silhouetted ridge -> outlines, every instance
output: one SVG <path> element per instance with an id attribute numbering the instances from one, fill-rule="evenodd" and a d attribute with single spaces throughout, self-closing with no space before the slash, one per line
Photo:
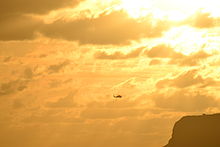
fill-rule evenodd
<path id="1" fill-rule="evenodd" d="M 214 114 L 212 115 L 189 116 L 186 116 L 177 121 L 175 125 L 174 125 L 172 137 L 169 141 L 169 143 L 165 146 L 163 147 L 220 147 L 220 114 Z"/>

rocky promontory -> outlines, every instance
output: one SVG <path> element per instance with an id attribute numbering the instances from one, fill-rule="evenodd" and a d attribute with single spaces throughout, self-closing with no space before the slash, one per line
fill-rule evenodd
<path id="1" fill-rule="evenodd" d="M 175 123 L 173 130 L 172 137 L 169 141 L 167 145 L 163 146 L 166 147 L 220 147 L 220 114 L 214 114 L 210 115 L 202 114 L 204 115 L 192 116 L 185 116 Z"/>

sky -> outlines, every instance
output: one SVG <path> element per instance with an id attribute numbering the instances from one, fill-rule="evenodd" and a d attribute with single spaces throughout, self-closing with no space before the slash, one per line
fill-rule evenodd
<path id="1" fill-rule="evenodd" d="M 0 7 L 0 139 L 1 147 L 104 147 L 161 147 L 166 144 L 171 136 L 173 126 L 175 122 L 185 115 L 211 114 L 220 112 L 220 33 L 220 2 L 216 0 L 116 0 L 22 0 L 9 0 L 1 2 Z M 121 95 L 122 99 L 115 99 L 113 95 Z"/>

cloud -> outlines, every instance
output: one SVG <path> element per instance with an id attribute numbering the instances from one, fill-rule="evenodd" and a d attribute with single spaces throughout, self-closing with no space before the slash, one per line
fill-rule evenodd
<path id="1" fill-rule="evenodd" d="M 183 56 L 182 58 L 171 59 L 169 63 L 170 64 L 177 64 L 181 66 L 194 66 L 199 65 L 199 63 L 203 60 L 207 59 L 207 58 L 212 56 L 213 55 L 209 54 L 202 50 L 199 51 L 195 53 L 193 53 L 187 56 Z"/>
<path id="2" fill-rule="evenodd" d="M 168 109 L 172 111 L 179 111 L 194 112 L 198 112 L 205 111 L 207 108 L 212 107 L 217 107 L 219 106 L 219 102 L 218 101 L 214 99 L 214 97 L 203 94 L 197 92 L 196 94 L 194 91 L 194 93 L 187 90 L 183 90 L 182 89 L 175 91 L 171 91 L 163 93 L 155 93 L 153 97 L 153 101 L 154 101 L 156 106 L 161 108 Z"/>
<path id="3" fill-rule="evenodd" d="M 171 87 L 184 88 L 192 86 L 196 86 L 205 87 L 213 85 L 216 85 L 217 81 L 216 81 L 211 78 L 204 78 L 200 75 L 198 74 L 198 70 L 189 70 L 189 71 L 181 73 L 181 74 L 174 78 L 168 79 L 164 79 L 159 81 L 156 85 L 159 88 L 163 88 L 171 86 Z"/>
<path id="4" fill-rule="evenodd" d="M 32 69 L 29 67 L 27 67 L 24 71 L 24 78 L 27 79 L 32 79 L 34 77 L 34 73 Z"/>
<path id="5" fill-rule="evenodd" d="M 160 37 L 164 31 L 169 28 L 165 21 L 153 20 L 153 18 L 149 16 L 145 19 L 141 21 L 128 17 L 126 13 L 122 11 L 115 11 L 109 14 L 104 13 L 96 18 L 83 18 L 75 20 L 69 20 L 69 21 L 61 19 L 58 20 L 49 24 L 46 24 L 42 21 L 36 18 L 32 18 L 31 16 L 22 15 L 14 16 L 3 20 L 5 21 L 0 22 L 0 39 L 5 41 L 10 40 L 30 40 L 35 38 L 37 33 L 45 36 L 51 38 L 62 39 L 72 41 L 77 41 L 82 44 L 128 44 L 132 40 L 137 40 L 143 38 L 151 38 Z M 156 22 L 153 25 L 152 21 Z"/>
<path id="6" fill-rule="evenodd" d="M 137 21 L 137 20 L 129 17 L 125 12 L 121 11 L 115 11 L 109 14 L 103 13 L 99 17 L 95 18 L 87 18 L 70 21 L 58 20 L 53 23 L 45 25 L 40 32 L 46 36 L 53 38 L 57 38 L 74 41 L 77 41 L 82 44 L 125 44 L 132 40 L 136 40 L 144 37 L 151 38 L 160 37 L 164 31 L 168 29 L 167 23 L 163 21 L 159 21 L 153 20 L 156 22 L 152 25 L 152 20 L 153 18 L 149 16 L 145 19 L 141 21 Z"/>
<path id="7" fill-rule="evenodd" d="M 126 54 L 125 54 L 121 52 L 117 51 L 112 54 L 108 54 L 108 53 L 102 51 L 96 52 L 94 56 L 96 59 L 100 59 L 105 60 L 103 59 L 109 60 L 113 60 L 128 59 L 135 58 L 139 56 L 143 49 L 144 48 L 139 48 L 137 49 L 132 51 Z"/>
<path id="8" fill-rule="evenodd" d="M 43 14 L 49 12 L 49 11 L 61 8 L 75 5 L 81 1 L 79 0 L 37 0 L 39 1 L 31 0 L 8 0 L 6 1 L 2 1 L 0 7 L 0 23 L 2 19 L 3 21 L 8 18 L 25 14 Z"/>
<path id="9" fill-rule="evenodd" d="M 207 59 L 207 58 L 212 56 L 212 55 L 207 53 L 203 50 L 201 50 L 197 52 L 193 53 L 189 55 L 185 55 L 181 53 L 175 51 L 173 48 L 169 46 L 164 44 L 161 44 L 154 47 L 153 47 L 149 50 L 145 50 L 144 54 L 148 56 L 150 58 L 167 58 L 171 60 L 167 63 L 170 64 L 176 64 L 182 66 L 194 66 L 199 65 L 199 64 L 202 60 Z M 154 60 L 151 62 L 158 62 L 158 60 Z"/>
<path id="10" fill-rule="evenodd" d="M 17 17 L 10 18 L 4 21 L 5 22 L 0 22 L 0 40 L 6 41 L 9 40 L 27 40 L 34 39 L 36 35 L 35 34 L 39 28 L 43 25 L 42 21 L 38 20 L 28 16 L 15 16 Z"/>
<path id="11" fill-rule="evenodd" d="M 210 13 L 207 13 L 199 11 L 197 13 L 192 16 L 188 19 L 187 18 L 186 23 L 188 23 L 192 25 L 193 27 L 202 28 L 208 28 L 215 27 L 216 25 L 216 23 L 214 23 L 218 20 L 217 19 L 212 17 Z"/>
<path id="12" fill-rule="evenodd" d="M 0 40 L 6 41 L 9 40 L 30 40 L 35 38 L 35 33 L 39 31 L 40 27 L 42 27 L 43 23 L 41 20 L 27 16 L 27 14 L 43 14 L 47 13 L 52 10 L 55 10 L 61 8 L 74 6 L 83 0 L 41 0 L 37 1 L 33 0 L 8 0 L 6 1 L 2 1 L 0 7 Z"/>
<path id="13" fill-rule="evenodd" d="M 26 87 L 27 88 L 28 81 L 26 80 L 12 80 L 14 81 L 5 82 L 7 83 L 2 83 L 0 86 L 0 96 L 2 95 L 6 95 L 14 93 L 19 91 L 23 91 Z"/>
<path id="14" fill-rule="evenodd" d="M 5 80 L 5 82 L 0 82 L 0 96 L 3 95 L 7 95 L 14 94 L 18 92 L 24 91 L 26 89 L 30 86 L 32 82 L 34 77 L 36 76 L 35 72 L 36 71 L 31 68 L 32 67 L 26 66 L 21 65 L 20 61 L 17 61 L 16 58 L 10 58 L 10 60 L 15 59 L 14 62 L 10 63 L 9 63 L 5 66 L 10 68 L 9 69 L 8 68 L 4 69 L 3 67 L 3 69 L 7 71 L 8 70 L 8 71 L 9 72 L 5 72 L 4 76 L 0 78 L 10 79 L 12 80 Z M 12 77 L 13 79 L 10 78 Z M 12 76 L 13 74 L 13 78 Z M 13 65 L 14 64 L 16 65 Z"/>
<path id="15" fill-rule="evenodd" d="M 48 107 L 53 108 L 63 108 L 74 107 L 78 105 L 74 102 L 74 99 L 75 93 L 71 93 L 65 97 L 61 98 L 54 102 L 49 102 L 45 105 Z"/>
<path id="16" fill-rule="evenodd" d="M 162 64 L 162 60 L 156 59 L 152 59 L 154 60 L 151 60 L 149 64 L 150 66 Z"/>
<path id="17" fill-rule="evenodd" d="M 146 54 L 148 57 L 153 58 L 182 58 L 184 55 L 175 51 L 174 50 L 173 48 L 169 46 L 164 44 L 159 44 L 161 45 L 158 45 L 154 47 L 153 46 L 150 50 L 146 50 L 144 54 Z"/>
<path id="18" fill-rule="evenodd" d="M 51 65 L 48 67 L 48 71 L 51 75 L 51 73 L 56 73 L 60 71 L 61 70 L 70 63 L 70 62 L 66 60 L 67 61 L 64 61 L 58 64 Z"/>
<path id="19" fill-rule="evenodd" d="M 216 66 L 216 67 L 220 66 L 220 55 L 218 55 L 213 59 L 215 60 L 213 60 L 208 64 L 211 66 Z"/>

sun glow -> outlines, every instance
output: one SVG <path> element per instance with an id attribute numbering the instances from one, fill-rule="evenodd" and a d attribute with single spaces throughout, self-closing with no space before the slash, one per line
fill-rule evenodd
<path id="1" fill-rule="evenodd" d="M 136 18 L 142 17 L 147 15 L 151 10 L 152 12 L 152 4 L 151 0 L 134 0 L 136 1 L 132 0 L 121 0 L 122 6 L 122 7 L 131 17 Z"/>
<path id="2" fill-rule="evenodd" d="M 208 1 L 206 0 L 178 0 L 127 0 L 120 0 L 121 6 L 122 9 L 126 11 L 129 15 L 130 17 L 137 18 L 143 17 L 147 15 L 152 15 L 156 18 L 165 18 L 174 21 L 180 21 L 185 19 L 200 9 L 204 9 L 204 10 L 209 12 L 214 15 L 219 14 L 218 7 L 216 6 L 219 6 L 220 2 L 213 0 Z M 212 4 L 210 7 L 210 3 Z M 206 6 L 209 5 L 209 7 Z"/>
<path id="3" fill-rule="evenodd" d="M 177 27 L 172 29 L 165 33 L 166 42 L 168 43 L 176 49 L 176 51 L 180 52 L 186 55 L 188 55 L 194 52 L 198 52 L 199 50 L 203 48 L 203 47 L 206 43 L 207 42 L 207 38 L 205 37 L 206 31 L 207 30 L 203 30 L 195 29 L 190 27 L 184 26 L 180 26 L 182 27 Z"/>
<path id="4" fill-rule="evenodd" d="M 185 3 L 181 5 L 175 1 L 173 0 L 167 0 L 166 2 L 159 0 L 135 0 L 137 1 L 129 0 L 121 0 L 121 3 L 122 7 L 129 15 L 130 16 L 134 18 L 138 18 L 143 17 L 150 14 L 151 15 L 152 15 L 156 18 L 167 18 L 171 20 L 177 21 L 185 19 L 187 16 L 191 14 L 193 9 L 188 10 L 188 4 L 187 6 L 185 1 Z M 187 10 L 187 12 L 186 14 L 185 10 Z M 188 1 L 189 3 L 189 0 L 185 0 Z M 185 9 L 182 8 L 185 7 Z"/>

